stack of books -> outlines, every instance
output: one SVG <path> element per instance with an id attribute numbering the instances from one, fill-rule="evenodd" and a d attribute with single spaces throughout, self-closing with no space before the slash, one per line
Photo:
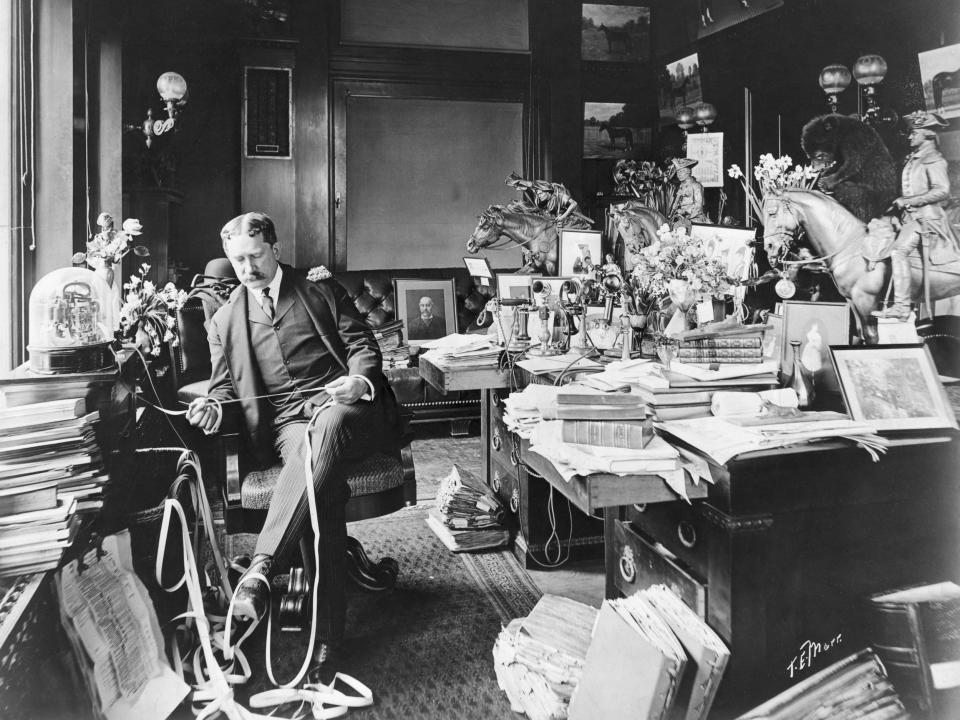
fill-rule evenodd
<path id="1" fill-rule="evenodd" d="M 763 359 L 763 327 L 745 325 L 722 333 L 710 332 L 694 332 L 684 334 L 679 341 L 678 359 L 684 363 L 716 365 L 760 363 Z"/>
<path id="2" fill-rule="evenodd" d="M 908 720 L 912 717 L 905 708 L 896 691 L 887 678 L 884 666 L 871 649 L 865 649 L 838 662 L 811 676 L 743 715 L 737 720 L 818 720 L 830 718 L 855 718 L 859 720 Z"/>
<path id="3" fill-rule="evenodd" d="M 108 478 L 103 468 L 95 431 L 98 412 L 87 413 L 84 398 L 73 398 L 0 409 L 0 576 L 48 569 L 57 565 L 65 548 L 71 545 L 79 526 L 79 515 L 102 507 L 103 490 Z"/>
<path id="4" fill-rule="evenodd" d="M 596 446 L 629 449 L 643 449 L 653 437 L 652 420 L 643 398 L 632 393 L 598 391 L 591 388 L 572 386 L 566 386 L 557 393 L 554 403 L 542 408 L 542 419 L 547 420 L 560 420 L 562 428 L 562 439 L 566 442 Z"/>
<path id="5" fill-rule="evenodd" d="M 509 540 L 509 532 L 503 524 L 504 509 L 496 495 L 474 475 L 468 471 L 455 465 L 448 476 L 441 481 L 436 500 L 436 506 L 430 509 L 426 523 L 448 548 L 454 552 L 470 551 L 504 546 Z"/>
<path id="6" fill-rule="evenodd" d="M 570 698 L 580 679 L 597 615 L 596 609 L 570 599 L 548 594 L 543 596 L 527 617 L 514 619 L 502 630 L 493 648 L 495 670 L 499 686 L 506 693 L 513 711 L 526 714 L 532 720 L 552 720 L 566 717 Z"/>
<path id="7" fill-rule="evenodd" d="M 596 718 L 681 718 L 685 720 L 701 720 L 707 718 L 729 659 L 729 651 L 713 630 L 665 586 L 657 585 L 623 599 L 604 601 L 594 628 L 581 679 L 571 699 L 569 710 L 569 720 L 586 720 Z"/>
<path id="8" fill-rule="evenodd" d="M 396 320 L 384 324 L 374 329 L 373 332 L 379 346 L 383 360 L 384 369 L 393 368 L 400 368 L 409 366 L 409 347 L 403 343 L 403 325 L 401 320 Z"/>
<path id="9" fill-rule="evenodd" d="M 960 718 L 960 597 L 960 585 L 948 581 L 883 592 L 870 597 L 868 620 L 871 628 L 869 639 L 888 672 L 890 679 L 908 707 L 924 717 L 945 718 Z"/>

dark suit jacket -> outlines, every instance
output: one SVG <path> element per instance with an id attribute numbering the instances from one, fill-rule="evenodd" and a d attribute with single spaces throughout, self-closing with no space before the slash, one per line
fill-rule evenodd
<path id="1" fill-rule="evenodd" d="M 446 329 L 446 322 L 444 316 L 440 315 L 433 315 L 429 321 L 424 321 L 419 315 L 409 322 L 409 340 L 422 340 L 442 338 L 447 334 Z"/>
<path id="2" fill-rule="evenodd" d="M 381 352 L 371 329 L 361 317 L 345 289 L 333 279 L 310 281 L 300 271 L 283 264 L 283 277 L 274 315 L 280 319 L 290 308 L 297 296 L 301 299 L 311 320 L 312 327 L 303 328 L 303 332 L 315 332 L 320 336 L 334 360 L 343 370 L 345 375 L 361 375 L 371 381 L 375 391 L 376 402 L 383 403 L 391 426 L 398 425 L 397 404 L 391 388 L 383 374 Z M 213 315 L 208 330 L 212 369 L 208 396 L 219 401 L 237 398 L 247 398 L 240 401 L 246 428 L 253 441 L 258 460 L 265 461 L 273 456 L 273 436 L 270 408 L 265 399 L 251 399 L 266 393 L 251 341 L 248 320 L 248 290 L 242 284 L 232 292 L 228 301 Z"/>

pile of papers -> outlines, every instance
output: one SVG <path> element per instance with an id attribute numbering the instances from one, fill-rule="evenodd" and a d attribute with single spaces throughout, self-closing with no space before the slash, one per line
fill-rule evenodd
<path id="1" fill-rule="evenodd" d="M 604 601 L 597 619 L 581 679 L 571 699 L 569 713 L 570 720 L 592 720 L 596 718 L 663 718 L 668 717 L 701 720 L 707 717 L 729 659 L 729 651 L 714 631 L 665 586 L 656 585 L 623 599 Z"/>
<path id="2" fill-rule="evenodd" d="M 445 337 L 421 342 L 419 346 L 428 350 L 423 357 L 435 365 L 447 367 L 496 366 L 501 351 L 488 336 L 475 334 L 452 334 Z"/>
<path id="3" fill-rule="evenodd" d="M 658 423 L 657 429 L 686 443 L 721 464 L 742 453 L 783 447 L 828 439 L 846 439 L 865 449 L 877 462 L 880 453 L 885 453 L 888 441 L 877 433 L 871 425 L 854 421 L 842 415 L 830 413 L 828 419 L 787 419 L 783 422 L 750 426 L 731 421 L 730 417 L 704 417 Z"/>
<path id="4" fill-rule="evenodd" d="M 499 500 L 493 492 L 469 471 L 455 465 L 448 476 L 441 481 L 436 500 L 436 506 L 429 511 L 427 524 L 452 552 L 477 550 L 503 546 L 509 541 L 509 532 L 503 525 L 504 510 Z"/>
<path id="5" fill-rule="evenodd" d="M 493 648 L 493 653 L 498 684 L 506 694 L 514 712 L 524 713 L 532 720 L 556 720 L 566 717 L 569 700 L 580 679 L 597 615 L 596 609 L 570 599 L 552 595 L 544 595 L 526 618 L 513 619 L 501 632 Z"/>

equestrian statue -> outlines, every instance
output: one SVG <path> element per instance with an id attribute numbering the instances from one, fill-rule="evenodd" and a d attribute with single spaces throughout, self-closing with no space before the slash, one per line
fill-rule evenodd
<path id="1" fill-rule="evenodd" d="M 479 217 L 479 221 L 473 233 L 466 243 L 468 253 L 475 254 L 482 249 L 500 249 L 508 240 L 520 246 L 523 264 L 518 272 L 552 276 L 558 273 L 558 224 L 553 216 L 526 211 L 517 207 L 520 203 L 514 203 L 508 206 L 490 205 Z"/>

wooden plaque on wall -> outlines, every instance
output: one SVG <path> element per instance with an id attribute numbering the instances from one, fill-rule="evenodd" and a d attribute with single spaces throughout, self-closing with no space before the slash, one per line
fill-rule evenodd
<path id="1" fill-rule="evenodd" d="M 292 150 L 292 130 L 293 116 L 292 93 L 292 70 L 287 68 L 253 67 L 247 66 L 244 75 L 244 151 L 247 158 L 290 158 Z"/>

